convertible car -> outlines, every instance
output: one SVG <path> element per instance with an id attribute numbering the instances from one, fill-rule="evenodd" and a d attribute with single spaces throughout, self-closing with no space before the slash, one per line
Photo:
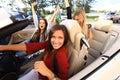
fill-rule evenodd
<path id="1" fill-rule="evenodd" d="M 69 72 L 69 76 L 70 74 L 69 80 L 120 80 L 120 43 L 120 30 L 119 26 L 114 26 L 113 22 L 110 20 L 99 20 L 93 23 L 91 23 L 91 27 L 93 35 L 93 39 L 91 40 L 86 40 L 84 35 L 83 34 L 79 25 L 75 20 L 65 20 L 60 23 L 61 24 L 67 25 L 66 26 L 69 32 L 71 40 L 71 43 L 69 43 L 67 48 L 68 54 L 68 60 L 70 65 Z M 20 32 L 18 33 L 22 35 L 26 33 L 22 32 Z M 30 33 L 32 34 L 33 30 L 32 29 Z M 25 71 L 25 74 L 20 76 L 21 77 L 25 75 L 26 73 Z M 29 71 L 28 69 L 27 71 Z"/>
<path id="2" fill-rule="evenodd" d="M 62 24 L 65 24 L 67 27 L 70 33 L 71 40 L 73 44 L 72 49 L 69 49 L 68 53 L 69 57 L 68 57 L 70 65 L 70 69 L 69 70 L 70 76 L 69 80 L 120 80 L 120 44 L 120 31 L 119 26 L 114 26 L 112 21 L 108 20 L 99 20 L 92 24 L 91 23 L 92 27 L 93 39 L 88 41 L 88 43 L 85 41 L 81 41 L 84 37 L 82 34 L 82 33 L 79 28 L 77 28 L 78 24 L 74 22 L 76 21 L 71 21 L 71 22 L 68 20 L 64 21 L 63 20 Z M 80 45 L 83 44 L 82 46 Z M 69 24 L 70 23 L 72 24 Z"/>
<path id="3" fill-rule="evenodd" d="M 86 53 L 85 54 L 85 49 L 83 53 L 78 47 L 78 54 L 77 52 L 76 54 L 74 50 L 72 54 L 72 61 L 70 61 L 74 64 L 69 64 L 73 66 L 72 69 L 73 75 L 68 79 L 71 80 L 120 80 L 120 62 L 120 42 L 119 44 L 120 38 L 120 31 L 119 26 L 113 26 L 113 22 L 109 20 L 99 20 L 92 24 L 92 27 L 93 39 L 88 41 L 88 42 L 90 46 L 91 47 L 87 47 L 86 51 L 88 52 Z M 75 42 L 74 45 L 75 46 L 74 49 L 75 50 L 76 47 L 81 46 L 78 44 L 82 44 L 78 41 L 80 41 L 80 39 L 75 39 L 77 40 L 73 42 Z M 76 38 L 78 34 L 77 32 L 76 36 Z M 73 56 L 74 54 L 75 56 L 74 58 Z M 76 43 L 77 42 L 79 43 Z M 81 57 L 82 56 L 84 57 Z M 75 62 L 72 62 L 73 61 Z M 71 74 L 71 71 L 70 72 Z"/>
<path id="4" fill-rule="evenodd" d="M 91 40 L 86 40 L 85 37 L 82 32 L 81 28 L 77 22 L 78 21 L 72 20 L 64 20 L 59 24 L 63 24 L 66 25 L 70 35 L 71 43 L 70 43 L 67 45 L 68 59 L 70 65 L 69 72 L 69 80 L 120 80 L 120 41 L 120 30 L 119 26 L 113 26 L 113 22 L 110 20 L 99 20 L 93 23 L 91 23 L 92 27 L 91 27 L 93 35 L 93 39 Z M 8 28 L 8 27 L 0 28 L 0 38 L 4 38 L 4 37 L 9 35 L 12 34 L 12 39 L 11 44 L 14 43 L 19 43 L 19 42 L 24 40 L 25 38 L 26 39 L 30 38 L 33 33 L 35 29 L 34 28 L 21 30 L 19 29 L 23 29 L 23 25 L 22 28 L 18 27 L 18 28 L 13 28 L 12 24 L 8 24 L 9 28 L 8 31 L 4 30 L 6 31 L 1 30 L 1 29 Z M 28 73 L 31 69 L 27 69 L 21 73 L 19 77 L 21 78 L 22 77 Z M 22 36 L 20 35 L 24 35 L 24 36 L 24 39 L 18 38 Z M 21 23 L 25 21 L 20 21 Z M 8 34 L 7 32 L 9 32 L 10 30 L 10 33 Z M 4 33 L 5 35 L 3 36 L 2 34 Z M 24 20 L 26 21 L 25 23 L 29 21 Z M 14 29 L 16 30 L 14 31 L 13 31 Z M 28 25 L 27 23 L 26 25 Z M 19 32 L 16 32 L 17 31 Z"/>

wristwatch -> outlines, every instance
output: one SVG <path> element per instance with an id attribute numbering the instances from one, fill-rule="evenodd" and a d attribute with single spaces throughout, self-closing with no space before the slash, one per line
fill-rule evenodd
<path id="1" fill-rule="evenodd" d="M 53 80 L 57 80 L 55 76 L 54 78 L 50 79 Z"/>

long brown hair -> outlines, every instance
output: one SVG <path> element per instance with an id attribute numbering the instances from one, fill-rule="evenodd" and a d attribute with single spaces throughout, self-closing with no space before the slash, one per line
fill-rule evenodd
<path id="1" fill-rule="evenodd" d="M 48 24 L 46 19 L 39 19 L 39 21 L 40 23 L 40 20 L 44 20 L 45 24 L 45 28 L 42 34 L 41 31 L 41 30 L 39 26 L 39 23 L 38 24 L 38 29 L 34 34 L 31 40 L 31 42 L 39 42 L 40 36 L 41 35 L 43 35 L 43 41 L 45 41 L 47 37 L 46 32 Z"/>
<path id="2" fill-rule="evenodd" d="M 66 46 L 68 42 L 69 40 L 70 42 L 69 32 L 68 34 L 67 28 L 63 25 L 62 25 L 57 24 L 53 26 L 50 31 L 48 37 L 49 35 L 48 40 L 48 47 L 45 51 L 45 53 L 49 53 L 52 49 L 53 51 L 52 43 L 51 45 L 51 40 L 53 33 L 57 30 L 62 30 L 64 35 L 65 41 L 64 39 L 64 43 L 62 47 Z"/>
<path id="3" fill-rule="evenodd" d="M 40 22 L 40 20 L 43 20 L 45 23 L 45 28 L 43 33 L 45 33 L 47 29 L 48 24 L 46 19 L 42 18 L 42 19 L 39 19 L 39 24 Z M 39 26 L 39 25 L 38 23 L 38 28 L 41 33 L 41 30 Z"/>

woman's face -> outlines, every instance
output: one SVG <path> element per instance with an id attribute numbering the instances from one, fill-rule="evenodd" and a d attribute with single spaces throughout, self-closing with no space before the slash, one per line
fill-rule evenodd
<path id="1" fill-rule="evenodd" d="M 75 17 L 74 15 L 74 20 L 77 20 L 80 25 L 83 21 L 83 16 L 81 15 L 76 15 Z"/>
<path id="2" fill-rule="evenodd" d="M 45 22 L 44 20 L 40 20 L 39 24 L 39 28 L 42 30 L 45 29 L 45 25 L 46 27 Z"/>
<path id="3" fill-rule="evenodd" d="M 54 49 L 58 49 L 63 46 L 65 38 L 64 39 L 64 34 L 62 30 L 56 30 L 53 34 L 51 38 L 51 44 L 53 48 Z"/>

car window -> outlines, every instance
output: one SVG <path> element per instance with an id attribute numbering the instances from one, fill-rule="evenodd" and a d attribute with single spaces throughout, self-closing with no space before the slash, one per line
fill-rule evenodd
<path id="1" fill-rule="evenodd" d="M 111 12 L 110 15 L 115 15 L 115 13 L 113 12 Z"/>

